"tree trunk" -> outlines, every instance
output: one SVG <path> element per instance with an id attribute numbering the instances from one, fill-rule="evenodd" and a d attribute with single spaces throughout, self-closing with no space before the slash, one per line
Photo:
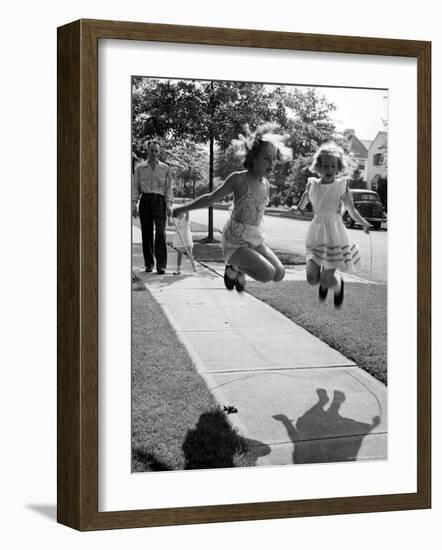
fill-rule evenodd
<path id="1" fill-rule="evenodd" d="M 213 172 L 214 150 L 214 138 L 211 134 L 210 141 L 210 147 L 209 152 L 210 150 L 209 167 L 209 193 L 213 192 Z M 213 231 L 213 207 L 211 206 L 208 210 L 208 233 L 207 242 L 214 242 Z"/>
<path id="2" fill-rule="evenodd" d="M 216 106 L 215 104 L 214 89 L 214 83 L 215 82 L 211 81 L 210 86 L 211 91 L 209 104 L 210 116 L 210 120 L 209 149 L 209 193 L 213 191 L 214 145 L 215 138 L 213 124 Z M 208 235 L 206 239 L 204 239 L 205 242 L 210 243 L 216 242 L 213 236 L 213 207 L 209 207 L 208 212 Z"/>

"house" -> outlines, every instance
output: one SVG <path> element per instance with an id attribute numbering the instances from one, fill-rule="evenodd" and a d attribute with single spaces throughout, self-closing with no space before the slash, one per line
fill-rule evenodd
<path id="1" fill-rule="evenodd" d="M 347 148 L 350 154 L 351 153 L 356 163 L 355 169 L 356 168 L 360 171 L 362 179 L 365 186 L 367 181 L 367 173 L 366 173 L 368 153 L 369 148 L 372 142 L 368 140 L 362 140 L 357 137 L 353 129 L 346 129 L 343 133 L 345 139 L 347 143 Z"/>
<path id="2" fill-rule="evenodd" d="M 383 131 L 379 131 L 370 146 L 368 152 L 366 176 L 368 188 L 377 191 L 378 183 L 379 179 L 387 179 L 387 132 Z"/>

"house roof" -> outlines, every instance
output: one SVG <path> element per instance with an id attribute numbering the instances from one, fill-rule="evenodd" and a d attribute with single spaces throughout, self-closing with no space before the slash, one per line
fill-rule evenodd
<path id="1" fill-rule="evenodd" d="M 371 142 L 370 149 L 374 146 L 375 142 L 379 148 L 379 139 L 377 138 L 383 137 L 387 138 L 387 132 L 383 131 L 379 131 L 376 135 L 374 140 Z"/>
<path id="2" fill-rule="evenodd" d="M 360 140 L 361 142 L 367 150 L 367 152 L 369 148 L 372 143 L 373 140 L 364 140 L 362 139 Z"/>
<path id="3" fill-rule="evenodd" d="M 363 144 L 361 140 L 354 135 L 353 135 L 348 142 L 350 150 L 357 158 L 367 158 L 368 156 L 368 151 L 364 144 Z"/>

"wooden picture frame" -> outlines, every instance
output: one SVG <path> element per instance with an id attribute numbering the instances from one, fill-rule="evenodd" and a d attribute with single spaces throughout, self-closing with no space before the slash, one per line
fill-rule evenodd
<path id="1" fill-rule="evenodd" d="M 79 20 L 58 29 L 58 321 L 58 460 L 58 522 L 83 531 L 92 530 L 264 519 L 427 508 L 431 506 L 431 278 L 430 260 L 431 238 L 430 180 L 431 158 L 431 46 L 430 42 L 357 37 L 322 35 L 95 20 Z M 417 368 L 417 492 L 413 493 L 236 504 L 107 512 L 98 512 L 98 170 L 98 43 L 100 39 L 149 41 L 177 43 L 277 49 L 409 57 L 416 58 L 418 75 L 417 106 L 418 209 Z"/>

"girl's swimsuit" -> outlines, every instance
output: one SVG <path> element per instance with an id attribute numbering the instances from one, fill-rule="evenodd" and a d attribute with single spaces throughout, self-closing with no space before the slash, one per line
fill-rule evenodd
<path id="1" fill-rule="evenodd" d="M 232 255 L 240 248 L 245 247 L 256 249 L 264 243 L 265 237 L 262 231 L 262 223 L 266 207 L 268 203 L 269 187 L 267 180 L 263 180 L 257 190 L 252 192 L 249 188 L 247 179 L 246 172 L 242 172 L 247 188 L 247 192 L 235 201 L 230 217 L 224 226 L 222 238 L 222 246 L 226 264 L 228 264 Z"/>
<path id="2" fill-rule="evenodd" d="M 309 178 L 309 196 L 315 214 L 306 234 L 306 258 L 327 269 L 338 269 L 342 271 L 354 270 L 360 262 L 359 248 L 356 244 L 351 242 L 347 231 L 343 223 L 341 213 L 341 206 L 347 187 L 347 180 L 343 178 L 337 179 L 331 184 L 322 184 L 320 178 Z"/>

